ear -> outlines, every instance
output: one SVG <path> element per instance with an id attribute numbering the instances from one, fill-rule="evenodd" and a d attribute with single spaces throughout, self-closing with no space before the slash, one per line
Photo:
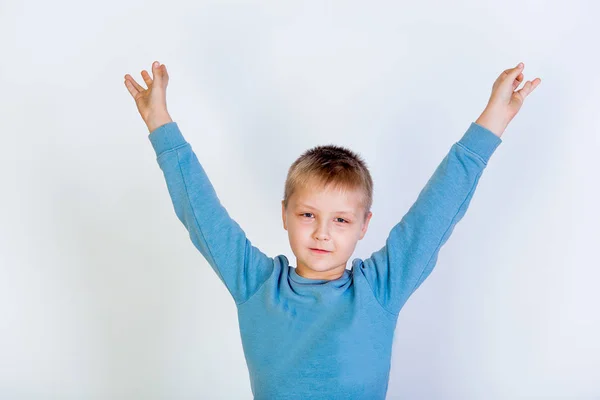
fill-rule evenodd
<path id="1" fill-rule="evenodd" d="M 286 214 L 284 205 L 284 201 L 282 199 L 282 218 L 284 230 L 287 230 L 286 218 Z"/>
<path id="2" fill-rule="evenodd" d="M 367 231 L 370 220 L 372 216 L 372 212 L 369 212 L 364 223 L 363 227 L 362 227 L 360 235 L 359 240 L 362 240 L 365 235 Z"/>

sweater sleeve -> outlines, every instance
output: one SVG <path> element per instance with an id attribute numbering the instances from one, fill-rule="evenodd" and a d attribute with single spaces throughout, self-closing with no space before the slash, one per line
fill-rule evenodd
<path id="1" fill-rule="evenodd" d="M 418 196 L 416 201 L 398 224 L 393 227 L 383 247 L 374 253 L 362 263 L 361 270 L 370 284 L 376 298 L 387 311 L 397 315 L 410 296 L 430 274 L 436 263 L 440 249 L 449 238 L 454 228 L 464 215 L 474 193 L 481 175 L 491 156 L 502 140 L 486 128 L 473 122 L 460 140 L 453 145 Z"/>
<path id="2" fill-rule="evenodd" d="M 241 228 L 230 216 L 219 200 L 213 186 L 190 145 L 184 138 L 176 122 L 170 122 L 152 131 L 148 136 L 157 156 L 157 161 L 163 173 L 176 215 L 183 224 L 189 233 L 190 239 L 225 285 L 237 304 L 242 303 L 254 294 L 260 286 L 272 274 L 274 260 L 264 254 L 250 242 Z"/>

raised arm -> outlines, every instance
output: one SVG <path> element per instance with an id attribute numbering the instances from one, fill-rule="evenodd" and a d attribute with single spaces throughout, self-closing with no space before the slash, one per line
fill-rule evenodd
<path id="1" fill-rule="evenodd" d="M 362 270 L 379 302 L 391 313 L 397 314 L 409 297 L 430 274 L 436 263 L 440 249 L 449 238 L 455 226 L 465 214 L 487 162 L 500 143 L 503 132 L 521 108 L 525 99 L 541 82 L 540 78 L 525 82 L 521 89 L 517 89 L 524 79 L 523 71 L 524 64 L 520 63 L 516 67 L 504 70 L 493 83 L 491 95 L 487 105 L 478 119 L 472 123 L 462 138 L 452 146 L 450 150 L 420 193 L 416 201 L 403 218 L 391 231 L 385 245 L 363 262 Z"/>
<path id="2" fill-rule="evenodd" d="M 391 313 L 397 314 L 409 297 L 430 274 L 436 263 L 440 249 L 449 238 L 455 226 L 464 216 L 488 160 L 501 140 L 490 131 L 473 122 L 460 141 L 453 145 L 418 196 L 415 202 L 398 224 L 393 227 L 383 247 L 364 260 L 362 270 L 380 303 Z"/>
<path id="3" fill-rule="evenodd" d="M 156 153 L 158 163 L 163 173 L 176 215 L 186 228 L 193 243 L 210 265 L 227 288 L 237 304 L 247 300 L 271 274 L 274 260 L 264 254 L 250 242 L 241 228 L 229 215 L 218 199 L 213 186 L 190 145 L 184 138 L 178 126 L 169 116 L 163 98 L 166 87 L 166 67 L 153 67 L 155 80 L 150 80 L 147 73 L 141 72 L 150 89 L 142 89 L 131 77 L 127 85 L 150 132 L 149 139 Z M 155 90 L 154 94 L 157 98 L 152 99 L 151 90 Z"/>

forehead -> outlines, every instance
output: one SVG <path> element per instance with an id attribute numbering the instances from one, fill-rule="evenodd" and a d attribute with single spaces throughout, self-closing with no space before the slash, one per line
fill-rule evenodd
<path id="1" fill-rule="evenodd" d="M 344 212 L 353 213 L 361 206 L 362 194 L 359 190 L 340 190 L 324 189 L 304 188 L 293 194 L 291 201 L 295 207 L 303 207 L 326 212 Z"/>

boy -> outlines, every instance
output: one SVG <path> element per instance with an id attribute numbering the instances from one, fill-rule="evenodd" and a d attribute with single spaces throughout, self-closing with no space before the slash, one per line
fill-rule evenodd
<path id="1" fill-rule="evenodd" d="M 504 71 L 494 84 L 488 105 L 459 141 L 453 145 L 408 212 L 391 231 L 385 245 L 365 260 L 353 259 L 351 271 L 346 270 L 346 264 L 358 241 L 364 237 L 371 217 L 372 181 L 366 165 L 356 153 L 338 146 L 318 146 L 306 152 L 289 168 L 282 205 L 282 217 L 296 261 L 295 269 L 283 254 L 272 259 L 252 245 L 241 228 L 227 213 L 191 147 L 167 112 L 166 103 L 167 72 L 165 66 L 154 62 L 152 79 L 144 69 L 142 76 L 149 89 L 144 89 L 127 74 L 124 80 L 150 133 L 149 137 L 164 175 L 176 214 L 188 231 L 192 241 L 225 285 L 236 303 L 243 347 L 254 399 L 385 399 L 388 384 L 393 336 L 399 312 L 409 297 L 432 271 L 441 248 L 465 213 L 481 175 L 495 149 L 502 141 L 500 137 L 529 94 L 542 81 L 538 78 L 516 90 L 523 79 L 523 64 Z"/>

